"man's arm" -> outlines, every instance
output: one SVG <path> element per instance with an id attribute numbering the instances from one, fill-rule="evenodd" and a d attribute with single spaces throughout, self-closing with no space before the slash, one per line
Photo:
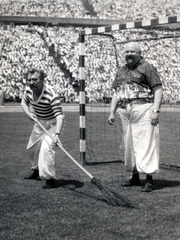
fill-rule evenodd
<path id="1" fill-rule="evenodd" d="M 153 108 L 159 110 L 160 110 L 163 96 L 163 92 L 162 87 L 161 85 L 158 85 L 153 88 L 154 94 L 154 101 Z"/>
<path id="2" fill-rule="evenodd" d="M 62 114 L 57 116 L 56 117 L 56 133 L 61 134 L 63 127 L 64 120 L 64 116 Z"/>
<path id="3" fill-rule="evenodd" d="M 21 106 L 23 110 L 26 114 L 28 117 L 29 118 L 34 121 L 34 118 L 36 118 L 36 115 L 34 113 L 30 112 L 30 110 L 29 106 L 25 101 L 22 97 Z"/>
<path id="4" fill-rule="evenodd" d="M 62 115 L 57 115 L 56 118 L 56 132 L 54 142 L 56 143 L 59 142 L 62 146 L 60 139 L 60 135 L 63 129 L 64 119 L 64 115 L 60 114 Z"/>
<path id="5" fill-rule="evenodd" d="M 112 124 L 110 125 L 114 124 L 115 114 L 117 108 L 117 104 L 118 102 L 116 93 L 114 93 L 112 99 L 110 109 L 110 114 L 108 120 L 109 124 Z"/>
<path id="6" fill-rule="evenodd" d="M 163 95 L 162 85 L 161 87 L 161 85 L 158 85 L 153 88 L 154 94 L 154 99 L 153 110 L 160 111 Z M 155 126 L 159 123 L 159 112 L 152 112 L 151 119 L 151 123 L 154 127 Z"/>

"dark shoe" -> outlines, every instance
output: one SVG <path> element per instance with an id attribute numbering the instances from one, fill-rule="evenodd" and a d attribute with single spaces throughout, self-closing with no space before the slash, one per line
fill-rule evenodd
<path id="1" fill-rule="evenodd" d="M 131 178 L 131 179 L 126 181 L 122 184 L 121 185 L 121 186 L 126 187 L 136 186 L 140 186 L 141 184 L 140 180 L 137 179 L 137 180 L 133 178 Z"/>
<path id="2" fill-rule="evenodd" d="M 53 179 L 48 179 L 50 180 L 46 180 L 46 184 L 41 188 L 45 189 L 49 189 L 54 188 L 56 187 L 55 180 Z"/>
<path id="3" fill-rule="evenodd" d="M 33 179 L 37 180 L 41 180 L 39 176 L 39 170 L 33 170 L 33 171 L 30 175 L 23 177 L 26 179 L 32 180 Z"/>
<path id="4" fill-rule="evenodd" d="M 146 184 L 145 182 L 145 185 L 142 189 L 141 191 L 144 192 L 150 192 L 154 190 L 154 186 L 153 183 L 151 183 L 147 182 Z"/>

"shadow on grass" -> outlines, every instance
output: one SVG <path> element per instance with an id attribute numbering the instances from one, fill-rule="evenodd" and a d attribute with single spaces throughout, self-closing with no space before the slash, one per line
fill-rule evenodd
<path id="1" fill-rule="evenodd" d="M 155 179 L 157 180 L 153 180 L 155 186 L 155 190 L 163 189 L 164 188 L 168 188 L 180 186 L 180 181 L 169 180 Z M 142 184 L 145 184 L 145 181 L 142 181 Z"/>
<path id="2" fill-rule="evenodd" d="M 56 187 L 60 187 L 67 188 L 70 190 L 73 190 L 78 188 L 82 188 L 84 185 L 84 183 L 76 180 L 70 180 L 58 179 L 60 180 L 55 180 L 56 182 Z"/>
<path id="3" fill-rule="evenodd" d="M 84 186 L 84 183 L 76 180 L 70 180 L 58 179 L 60 180 L 56 180 L 56 187 L 62 187 L 72 191 L 76 193 L 85 196 L 83 197 L 93 198 L 97 200 L 98 200 L 102 201 L 107 202 L 107 201 L 101 198 L 98 198 L 87 193 L 79 191 L 76 191 L 76 189 L 85 187 Z"/>
<path id="4" fill-rule="evenodd" d="M 56 180 L 56 187 L 62 187 L 75 193 L 76 194 L 82 196 L 80 197 L 95 199 L 95 200 L 103 202 L 107 204 L 108 205 L 112 205 L 111 201 L 110 201 L 106 198 L 108 197 L 104 195 L 102 191 L 101 191 L 103 195 L 102 197 L 93 196 L 91 193 L 87 193 L 80 191 L 75 190 L 81 188 L 84 186 L 84 183 L 76 180 L 68 180 L 58 179 L 60 180 Z M 115 202 L 113 206 L 118 206 L 127 207 L 125 202 L 124 201 L 122 196 L 115 194 L 116 198 L 119 200 L 118 205 Z M 133 206 L 134 205 L 130 206 L 133 207 Z M 112 194 L 111 197 L 112 199 Z"/>
<path id="5" fill-rule="evenodd" d="M 103 201 L 101 202 L 109 203 L 105 199 L 94 196 L 91 196 L 93 195 L 80 191 L 75 190 L 81 188 L 85 187 L 84 186 L 84 183 L 76 180 L 69 180 L 59 179 L 54 181 L 56 181 L 56 187 L 59 188 L 57 187 L 62 187 L 68 190 L 72 191 L 78 195 L 82 196 L 81 197 L 94 199 L 98 201 Z"/>

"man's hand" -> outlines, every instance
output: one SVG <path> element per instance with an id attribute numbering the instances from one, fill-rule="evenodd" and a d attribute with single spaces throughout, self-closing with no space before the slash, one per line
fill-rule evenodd
<path id="1" fill-rule="evenodd" d="M 153 126 L 157 126 L 159 123 L 159 113 L 155 113 L 153 112 L 151 116 L 151 125 Z"/>
<path id="2" fill-rule="evenodd" d="M 61 143 L 59 135 L 56 134 L 54 139 L 54 143 L 55 145 L 60 144 L 58 145 L 62 146 L 62 143 Z"/>
<path id="3" fill-rule="evenodd" d="M 35 121 L 35 119 L 37 119 L 36 115 L 33 113 L 29 112 L 27 115 L 30 120 Z"/>
<path id="4" fill-rule="evenodd" d="M 110 125 L 114 125 L 115 119 L 114 114 L 110 114 L 109 119 L 108 117 L 108 121 Z"/>

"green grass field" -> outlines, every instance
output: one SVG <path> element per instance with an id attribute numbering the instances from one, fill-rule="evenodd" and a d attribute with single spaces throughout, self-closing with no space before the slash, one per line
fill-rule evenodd
<path id="1" fill-rule="evenodd" d="M 1 123 L 0 132 L 0 150 L 1 154 L 0 173 L 1 195 L 0 207 L 1 211 L 0 240 L 105 240 L 148 239 L 180 239 L 180 203 L 179 199 L 180 193 L 180 170 L 172 168 L 161 168 L 159 174 L 155 175 L 155 179 L 156 189 L 150 193 L 145 193 L 141 192 L 141 187 L 124 188 L 120 185 L 128 176 L 124 171 L 122 162 L 117 162 L 98 164 L 90 164 L 85 168 L 94 176 L 99 177 L 104 184 L 131 201 L 135 204 L 135 208 L 131 208 L 115 207 L 108 205 L 104 196 L 101 191 L 91 184 L 89 177 L 82 172 L 60 149 L 57 149 L 56 159 L 57 175 L 57 188 L 49 190 L 42 189 L 45 181 L 24 180 L 24 176 L 30 171 L 30 164 L 26 150 L 26 147 L 33 123 L 27 119 L 24 113 L 0 113 L 0 119 Z M 64 147 L 73 157 L 79 161 L 79 124 L 78 113 L 74 112 L 66 112 L 66 126 L 61 139 Z M 161 135 L 162 142 L 165 150 L 167 149 L 167 139 L 172 131 L 163 122 L 162 127 L 164 137 Z M 172 147 L 179 143 L 176 136 L 175 140 L 169 143 Z M 144 183 L 145 176 L 141 174 L 142 184 Z"/>

